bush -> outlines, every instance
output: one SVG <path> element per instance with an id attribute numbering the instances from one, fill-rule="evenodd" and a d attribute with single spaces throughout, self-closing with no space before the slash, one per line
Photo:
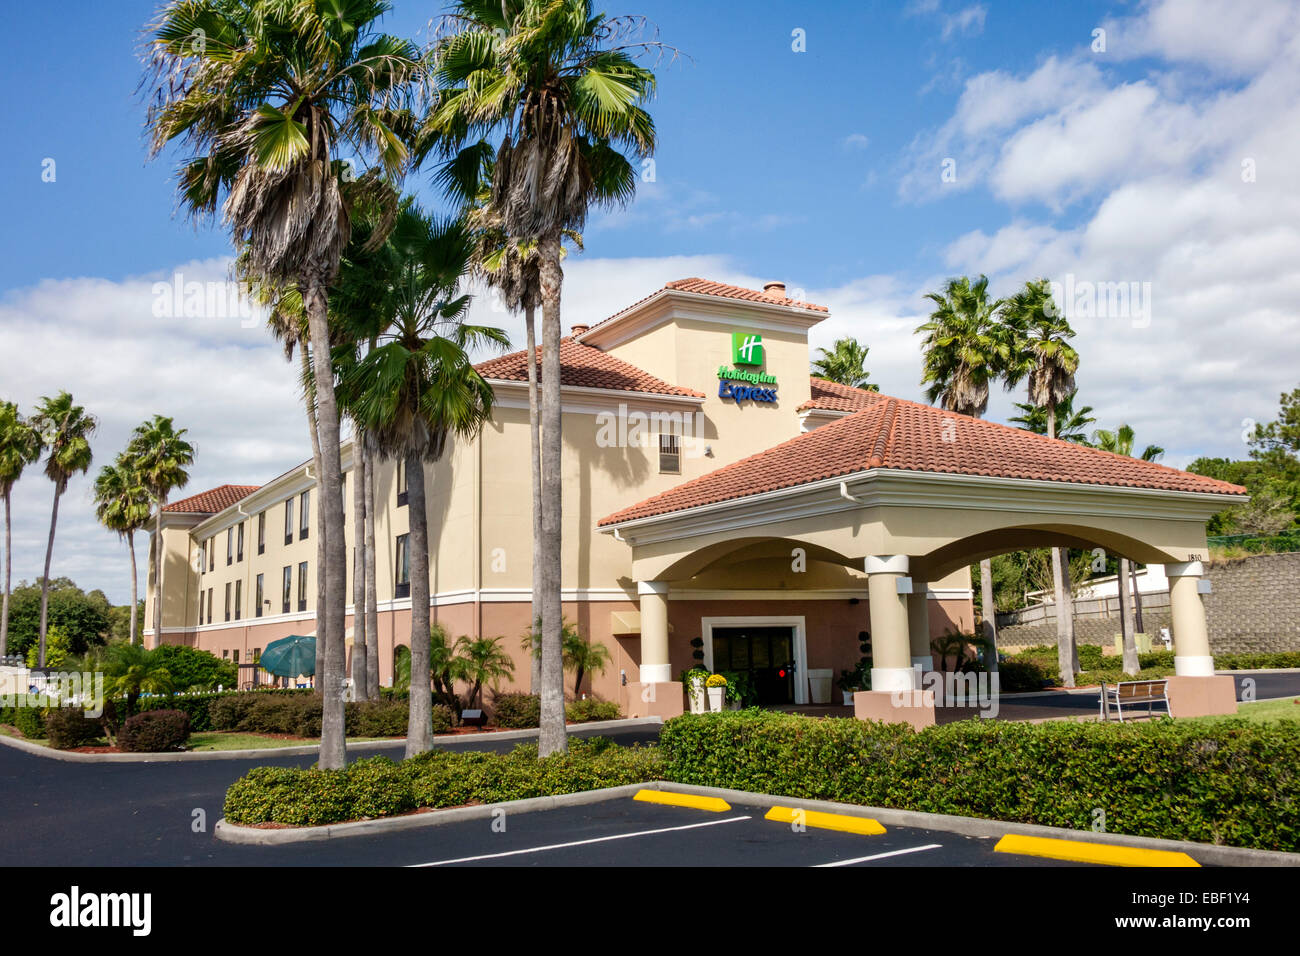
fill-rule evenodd
<path id="1" fill-rule="evenodd" d="M 1291 797 L 1300 787 L 1300 735 L 1285 727 L 1230 720 L 1209 723 L 1163 720 L 1144 724 L 1048 723 L 1036 725 L 991 721 L 963 721 L 915 732 L 905 725 L 842 719 L 820 719 L 753 710 L 731 713 L 682 716 L 666 722 L 660 736 L 664 777 L 678 782 L 797 797 L 1088 830 L 1095 808 L 1104 808 L 1109 832 L 1288 851 L 1300 850 L 1300 802 Z"/>
<path id="2" fill-rule="evenodd" d="M 12 726 L 20 732 L 23 737 L 30 739 L 40 738 L 45 735 L 45 722 L 42 708 L 22 706 L 0 708 L 0 724 Z"/>
<path id="3" fill-rule="evenodd" d="M 45 734 L 51 746 L 57 749 L 65 750 L 87 745 L 93 743 L 105 734 L 99 720 L 87 717 L 82 707 L 51 707 L 46 712 L 44 720 Z"/>
<path id="4" fill-rule="evenodd" d="M 576 723 L 620 719 L 621 713 L 618 704 L 611 701 L 603 701 L 592 698 L 587 698 L 571 702 L 566 705 L 565 711 L 567 722 Z"/>
<path id="5" fill-rule="evenodd" d="M 540 696 L 516 692 L 497 694 L 493 701 L 494 718 L 497 725 L 503 728 L 521 729 L 540 727 Z"/>
<path id="6" fill-rule="evenodd" d="M 326 824 L 370 817 L 386 816 L 426 807 L 437 808 L 576 792 L 660 779 L 658 755 L 654 748 L 616 746 L 598 737 L 587 741 L 572 740 L 568 752 L 539 760 L 536 745 L 522 745 L 505 754 L 431 751 L 397 764 L 382 757 L 357 761 L 343 770 L 256 768 L 229 787 L 223 813 L 231 823 L 249 825 L 270 822 L 297 826 Z"/>
<path id="7" fill-rule="evenodd" d="M 999 689 L 1001 693 L 1015 693 L 1039 691 L 1048 683 L 1048 676 L 1043 667 L 1034 660 L 1013 660 L 1000 661 L 998 674 L 999 680 Z"/>
<path id="8" fill-rule="evenodd" d="M 213 690 L 219 685 L 229 689 L 235 688 L 238 682 L 238 666 L 231 661 L 220 658 L 208 651 L 183 645 L 160 644 L 156 652 L 162 659 L 176 690 L 185 690 L 196 687 Z"/>
<path id="9" fill-rule="evenodd" d="M 178 710 L 148 710 L 135 715 L 127 719 L 117 734 L 117 744 L 120 751 L 132 753 L 160 753 L 182 749 L 190 734 L 190 720 L 185 712 Z"/>

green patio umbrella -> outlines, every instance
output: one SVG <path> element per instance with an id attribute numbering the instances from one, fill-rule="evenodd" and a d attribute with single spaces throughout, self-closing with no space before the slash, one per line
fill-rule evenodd
<path id="1" fill-rule="evenodd" d="M 291 635 L 285 638 L 270 643 L 263 651 L 259 660 L 259 666 L 273 675 L 287 677 L 296 677 L 300 675 L 314 676 L 316 664 L 316 640 L 315 636 Z"/>

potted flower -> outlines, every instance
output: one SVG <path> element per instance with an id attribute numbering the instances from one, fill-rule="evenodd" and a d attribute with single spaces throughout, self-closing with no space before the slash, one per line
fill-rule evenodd
<path id="1" fill-rule="evenodd" d="M 689 670 L 683 671 L 680 677 L 688 697 L 690 713 L 702 713 L 706 712 L 705 703 L 705 683 L 709 676 L 709 671 L 701 667 L 695 667 Z"/>
<path id="2" fill-rule="evenodd" d="M 709 708 L 710 712 L 722 712 L 726 692 L 729 685 L 726 677 L 717 673 L 709 675 L 705 683 L 708 696 Z"/>
<path id="3" fill-rule="evenodd" d="M 852 670 L 842 670 L 837 685 L 842 692 L 844 706 L 854 706 L 853 696 L 860 688 L 859 672 L 856 668 Z"/>

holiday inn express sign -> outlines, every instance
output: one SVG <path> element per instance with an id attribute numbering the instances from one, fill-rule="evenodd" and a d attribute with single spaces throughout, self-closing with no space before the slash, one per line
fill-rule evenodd
<path id="1" fill-rule="evenodd" d="M 732 352 L 733 366 L 747 366 L 753 369 L 722 366 L 718 369 L 719 387 L 718 394 L 719 398 L 731 398 L 738 403 L 748 400 L 761 403 L 776 403 L 776 377 L 756 370 L 764 364 L 764 348 L 761 335 L 748 332 L 734 332 L 732 336 Z"/>

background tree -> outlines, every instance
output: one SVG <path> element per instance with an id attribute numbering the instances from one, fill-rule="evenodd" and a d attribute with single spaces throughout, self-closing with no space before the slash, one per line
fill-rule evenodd
<path id="1" fill-rule="evenodd" d="M 175 688 L 172 676 L 166 665 L 167 659 L 161 648 L 149 649 L 139 644 L 111 644 L 104 650 L 100 659 L 105 676 L 105 693 L 108 698 L 124 697 L 126 702 L 124 719 L 135 714 L 139 697 L 146 692 L 163 694 L 172 692 Z"/>
<path id="2" fill-rule="evenodd" d="M 3 603 L 0 607 L 0 657 L 8 654 L 8 636 L 13 556 L 11 503 L 12 489 L 28 465 L 37 462 L 43 447 L 39 431 L 23 419 L 14 403 L 0 401 L 0 495 L 3 499 L 5 511 L 4 582 Z"/>
<path id="3" fill-rule="evenodd" d="M 134 641 L 137 633 L 138 582 L 136 557 L 134 549 L 134 534 L 146 526 L 150 517 L 152 497 L 132 457 L 122 453 L 112 465 L 104 466 L 96 477 L 94 488 L 97 516 L 101 524 L 126 541 L 130 557 L 131 577 L 131 592 L 129 640 Z"/>
<path id="4" fill-rule="evenodd" d="M 1075 411 L 1073 404 L 1078 392 L 1073 392 L 1056 405 L 1056 430 L 1055 437 L 1061 440 L 1090 447 L 1088 439 L 1088 427 L 1097 421 L 1092 415 L 1093 407 L 1084 405 Z M 1009 418 L 1008 422 L 1028 431 L 1044 435 L 1048 435 L 1048 410 L 1044 407 L 1027 403 L 1012 403 L 1020 411 L 1020 415 Z"/>
<path id="5" fill-rule="evenodd" d="M 998 381 L 1010 367 L 1014 344 L 1013 335 L 998 319 L 1002 301 L 988 298 L 988 277 L 982 275 L 973 282 L 967 277 L 951 278 L 941 292 L 925 295 L 936 305 L 929 319 L 915 330 L 922 335 L 923 371 L 922 380 L 929 401 L 953 412 L 978 418 L 987 410 L 990 382 Z M 980 561 L 982 632 L 993 670 L 997 667 L 996 634 L 996 608 L 993 592 L 993 577 L 990 559 Z"/>
<path id="6" fill-rule="evenodd" d="M 467 271 L 473 244 L 461 221 L 437 223 L 408 202 L 402 209 L 386 242 L 354 272 L 348 263 L 339 279 L 340 296 L 353 287 L 371 288 L 379 275 L 386 294 L 375 304 L 383 324 L 378 346 L 342 370 L 339 389 L 343 402 L 382 453 L 403 460 L 406 469 L 410 526 L 411 628 L 411 671 L 414 676 L 430 673 L 429 556 L 424 466 L 441 458 L 450 439 L 472 440 L 491 415 L 493 391 L 473 367 L 468 351 L 482 346 L 508 346 L 506 334 L 498 329 L 467 325 L 464 320 L 471 296 L 457 293 L 460 281 Z M 406 754 L 411 757 L 432 746 L 431 696 L 412 684 Z"/>
<path id="7" fill-rule="evenodd" d="M 452 157 L 468 143 L 498 142 L 492 177 L 491 204 L 507 237 L 537 242 L 542 323 L 541 396 L 541 475 L 560 475 L 562 450 L 559 352 L 561 336 L 562 240 L 565 230 L 581 230 L 592 204 L 616 205 L 632 198 L 637 175 L 625 152 L 636 161 L 654 153 L 654 124 L 642 105 L 655 91 L 655 74 L 635 61 L 632 55 L 656 44 L 621 42 L 641 21 L 595 13 L 589 0 L 462 0 L 444 22 L 448 32 L 435 47 L 438 98 L 423 127 L 426 148 Z M 542 479 L 542 677 L 539 756 L 566 750 L 561 629 L 561 483 Z"/>
<path id="8" fill-rule="evenodd" d="M 1075 378 L 1080 356 L 1070 343 L 1075 334 L 1053 299 L 1049 280 L 1030 281 L 1018 292 L 1003 302 L 999 311 L 1003 324 L 1013 339 L 1010 359 L 1003 376 L 1009 386 L 1014 386 L 1023 378 L 1028 379 L 1028 403 L 1045 411 L 1047 438 L 1057 438 L 1057 408 L 1062 402 L 1070 400 L 1075 391 Z M 1078 668 L 1077 650 L 1073 628 L 1073 601 L 1067 554 L 1061 547 L 1051 551 L 1058 637 L 1058 662 L 1064 685 L 1069 688 L 1074 686 L 1074 675 Z"/>
<path id="9" fill-rule="evenodd" d="M 469 684 L 465 704 L 465 708 L 474 708 L 481 705 L 482 688 L 485 684 L 491 686 L 502 680 L 513 678 L 514 666 L 512 658 L 500 645 L 502 638 L 470 638 L 463 635 L 456 643 L 457 656 L 461 659 L 463 678 Z"/>
<path id="10" fill-rule="evenodd" d="M 147 121 L 154 156 L 174 140 L 190 151 L 179 172 L 180 202 L 198 220 L 212 218 L 218 207 L 250 274 L 269 284 L 297 285 L 310 331 L 321 464 L 318 474 L 317 532 L 326 539 L 326 586 L 316 599 L 325 605 L 325 631 L 318 630 L 325 676 L 320 767 L 335 770 L 345 765 L 343 687 L 346 560 L 338 414 L 331 357 L 327 290 L 349 236 L 351 207 L 369 196 L 379 203 L 393 190 L 381 181 L 401 176 L 409 155 L 411 85 L 422 64 L 411 42 L 378 32 L 377 22 L 390 8 L 384 1 L 313 3 L 278 0 L 177 0 L 165 6 L 150 31 L 147 85 L 152 95 Z M 343 149 L 374 162 L 362 171 L 342 163 L 337 157 Z"/>
<path id="11" fill-rule="evenodd" d="M 97 420 L 76 403 L 68 392 L 62 390 L 55 397 L 42 397 L 32 421 L 47 452 L 45 472 L 54 485 L 54 497 L 42 581 L 41 615 L 38 642 L 38 667 L 45 667 L 45 649 L 48 618 L 49 578 L 57 522 L 59 502 L 72 476 L 86 473 L 94 460 L 89 440 L 99 426 Z"/>
<path id="12" fill-rule="evenodd" d="M 580 697 L 582 681 L 586 675 L 603 673 L 610 661 L 609 649 L 603 643 L 585 641 L 576 627 L 565 631 L 564 649 L 565 669 L 574 672 L 574 698 Z"/>
<path id="13" fill-rule="evenodd" d="M 189 480 L 188 468 L 194 461 L 195 449 L 185 438 L 187 429 L 175 430 L 173 419 L 155 414 L 151 419 L 136 427 L 127 446 L 126 456 L 151 496 L 157 509 L 154 539 L 154 600 L 153 625 L 155 643 L 161 643 L 163 598 L 165 582 L 165 551 L 163 546 L 162 517 L 171 492 L 185 487 Z"/>
<path id="14" fill-rule="evenodd" d="M 835 340 L 831 350 L 819 349 L 819 358 L 812 362 L 812 372 L 819 377 L 843 385 L 875 392 L 879 392 L 879 386 L 870 382 L 865 366 L 869 347 L 861 345 L 852 336 Z"/>

